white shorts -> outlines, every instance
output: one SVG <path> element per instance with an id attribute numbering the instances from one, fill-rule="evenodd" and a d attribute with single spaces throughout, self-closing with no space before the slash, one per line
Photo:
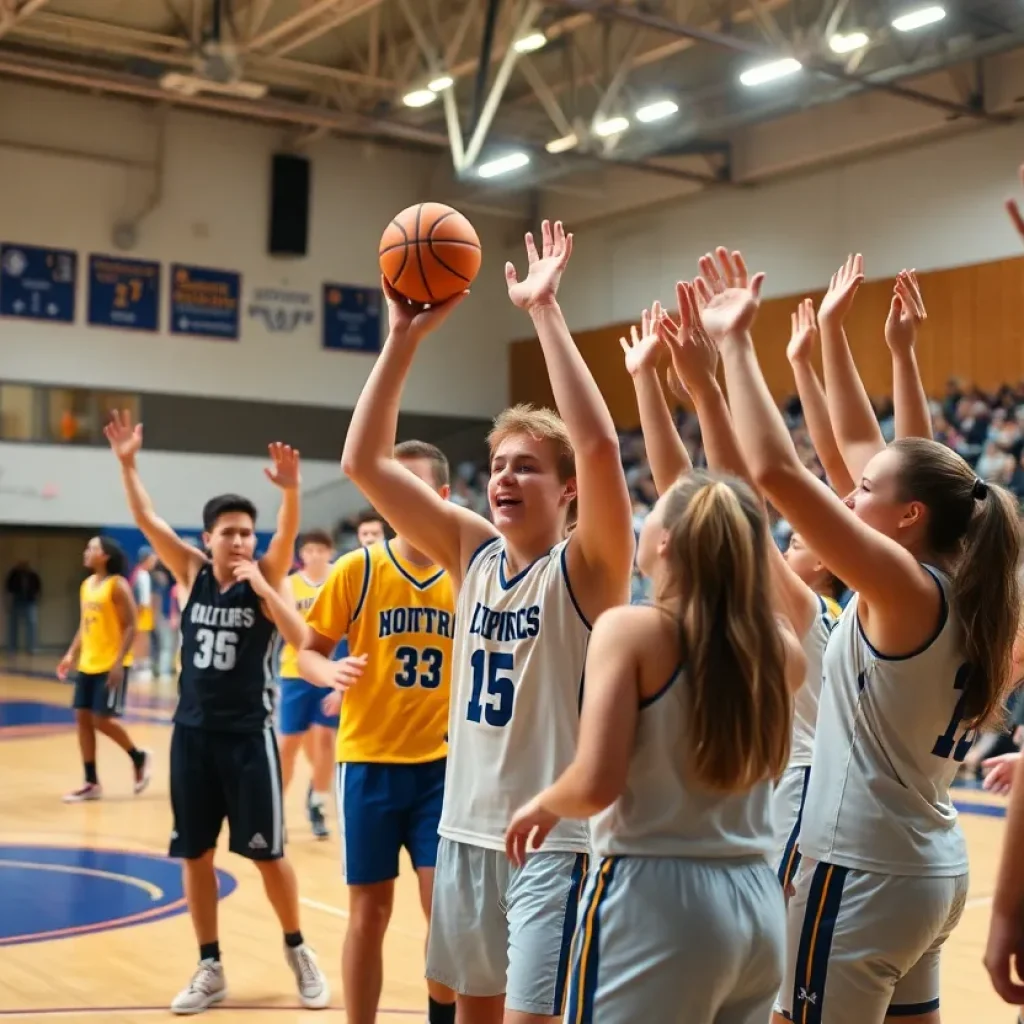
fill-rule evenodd
<path id="1" fill-rule="evenodd" d="M 959 920 L 965 904 L 969 876 L 933 877 L 882 875 L 809 860 L 805 856 L 796 875 L 796 893 L 789 902 L 786 969 L 777 1009 L 785 1018 L 804 1024 L 882 1024 L 887 1014 L 910 1017 L 939 1009 L 939 968 L 941 947 Z"/>
<path id="2" fill-rule="evenodd" d="M 775 825 L 775 852 L 771 861 L 777 870 L 779 880 L 785 890 L 795 877 L 800 861 L 798 842 L 804 804 L 811 770 L 809 766 L 787 768 L 775 788 L 772 797 L 772 813 Z"/>
<path id="3" fill-rule="evenodd" d="M 575 942 L 567 1021 L 612 1024 L 767 1024 L 784 973 L 786 917 L 784 898 L 772 867 L 762 858 L 706 860 L 625 856 L 604 858 L 588 879 Z"/>
<path id="4" fill-rule="evenodd" d="M 536 1015 L 561 1016 L 565 1005 L 573 936 L 587 868 L 586 854 L 541 851 L 530 853 L 523 868 L 516 868 L 503 853 L 441 838 L 438 847 L 426 967 L 427 977 L 463 995 L 485 997 L 505 994 L 506 1009 Z"/>

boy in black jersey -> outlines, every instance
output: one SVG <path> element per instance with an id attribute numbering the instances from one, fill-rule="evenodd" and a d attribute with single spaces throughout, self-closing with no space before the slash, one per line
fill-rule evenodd
<path id="1" fill-rule="evenodd" d="M 172 1012 L 193 1015 L 224 999 L 227 991 L 219 950 L 217 919 L 218 890 L 214 864 L 215 847 L 225 817 L 229 822 L 231 851 L 253 861 L 260 870 L 266 892 L 283 928 L 287 961 L 296 978 L 300 999 L 307 1009 L 325 1008 L 329 1000 L 328 983 L 300 932 L 297 878 L 283 851 L 284 833 L 280 764 L 271 721 L 272 654 L 277 630 L 301 648 L 305 626 L 292 604 L 278 593 L 292 562 L 299 521 L 299 453 L 279 443 L 269 446 L 273 466 L 265 475 L 283 491 L 276 531 L 259 564 L 254 561 L 256 508 L 249 500 L 233 494 L 212 498 L 203 509 L 205 554 L 185 542 L 157 515 L 136 471 L 135 458 L 142 445 L 142 428 L 125 413 L 115 413 L 104 431 L 121 465 L 123 483 L 134 521 L 187 596 L 181 615 L 182 646 L 179 697 L 171 743 L 171 797 L 174 821 L 169 854 L 183 859 L 186 896 L 200 948 L 200 964 L 190 983 L 171 1003 Z"/>

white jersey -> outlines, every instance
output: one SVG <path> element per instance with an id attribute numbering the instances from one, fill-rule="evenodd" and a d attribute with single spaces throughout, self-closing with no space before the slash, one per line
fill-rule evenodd
<path id="1" fill-rule="evenodd" d="M 819 610 L 802 642 L 802 647 L 807 660 L 807 667 L 804 683 L 795 694 L 791 751 L 788 767 L 793 768 L 811 766 L 822 683 L 823 659 L 826 646 L 835 621 L 822 598 L 818 596 Z"/>
<path id="2" fill-rule="evenodd" d="M 590 627 L 576 605 L 566 570 L 566 540 L 511 579 L 506 578 L 505 545 L 499 537 L 482 544 L 469 562 L 456 606 L 447 772 L 439 835 L 445 838 L 503 852 L 504 836 L 514 811 L 556 780 L 575 758 L 583 680 Z M 543 847 L 550 851 L 584 852 L 589 848 L 585 822 L 564 820 L 553 829 Z"/>
<path id="3" fill-rule="evenodd" d="M 975 736 L 961 725 L 964 659 L 958 622 L 950 612 L 950 584 L 947 577 L 927 567 L 942 592 L 941 622 L 933 639 L 914 654 L 890 659 L 876 653 L 862 633 L 857 613 L 858 597 L 854 596 L 833 630 L 824 659 L 824 682 L 818 715 L 813 764 L 800 834 L 800 852 L 813 859 L 862 870 L 895 875 L 942 876 L 963 874 L 968 868 L 966 844 L 948 791 Z"/>
<path id="4" fill-rule="evenodd" d="M 775 843 L 771 808 L 773 784 L 769 779 L 742 793 L 726 794 L 710 790 L 693 777 L 686 751 L 693 749 L 689 726 L 692 700 L 684 668 L 678 669 L 660 692 L 641 702 L 634 748 L 629 766 L 625 791 L 611 806 L 590 820 L 595 857 L 616 855 L 706 859 L 771 856 Z"/>

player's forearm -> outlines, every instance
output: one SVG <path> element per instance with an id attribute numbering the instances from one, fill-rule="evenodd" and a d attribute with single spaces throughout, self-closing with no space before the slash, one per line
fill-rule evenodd
<path id="1" fill-rule="evenodd" d="M 637 397 L 642 433 L 655 487 L 659 495 L 669 489 L 681 475 L 688 473 L 692 470 L 692 462 L 675 426 L 656 371 L 639 372 L 634 378 L 634 385 Z"/>
<path id="2" fill-rule="evenodd" d="M 122 630 L 122 638 L 115 664 L 122 665 L 128 654 L 132 651 L 134 644 L 137 631 L 135 622 L 133 621 Z"/>
<path id="3" fill-rule="evenodd" d="M 319 652 L 311 649 L 299 649 L 297 662 L 302 678 L 319 687 L 329 687 L 333 680 L 332 661 Z"/>
<path id="4" fill-rule="evenodd" d="M 577 457 L 586 457 L 587 453 L 618 445 L 616 429 L 608 408 L 591 374 L 570 333 L 557 302 L 549 302 L 530 308 L 530 314 L 542 349 L 557 410 L 565 424 Z"/>
<path id="5" fill-rule="evenodd" d="M 853 490 L 855 485 L 843 459 L 832 428 L 826 396 L 820 381 L 811 363 L 802 359 L 792 361 L 791 365 L 806 425 L 812 444 L 833 489 L 840 495 L 845 496 Z"/>
<path id="6" fill-rule="evenodd" d="M 1024 757 L 1016 765 L 1010 797 L 1000 865 L 993 901 L 993 912 L 1016 917 L 1024 912 L 1024 858 L 1021 854 L 1024 849 Z"/>
<path id="7" fill-rule="evenodd" d="M 701 436 L 709 467 L 714 470 L 734 476 L 754 487 L 754 481 L 741 449 L 726 399 L 716 381 L 711 378 L 691 391 L 701 430 Z"/>
<path id="8" fill-rule="evenodd" d="M 586 819 L 601 812 L 613 802 L 616 797 L 598 791 L 598 787 L 585 778 L 582 770 L 574 761 L 557 780 L 540 795 L 539 802 L 546 811 L 563 819 Z"/>
<path id="9" fill-rule="evenodd" d="M 271 589 L 263 597 L 268 612 L 283 639 L 297 650 L 301 651 L 308 638 L 308 626 L 291 601 L 285 600 L 275 589 Z"/>
<path id="10" fill-rule="evenodd" d="M 142 483 L 134 461 L 121 463 L 122 481 L 129 508 L 135 523 L 152 544 L 152 536 L 159 523 L 159 518 L 152 502 Z"/>
<path id="11" fill-rule="evenodd" d="M 81 648 L 81 627 L 78 628 L 69 646 L 65 656 L 66 659 L 73 664 L 77 664 Z"/>
<path id="12" fill-rule="evenodd" d="M 929 404 L 921 379 L 914 348 L 910 347 L 905 351 L 893 354 L 893 396 L 895 415 L 895 432 L 897 438 L 916 437 L 933 439 L 933 428 Z"/>
<path id="13" fill-rule="evenodd" d="M 298 487 L 282 488 L 282 498 L 277 517 L 275 532 L 271 540 L 264 561 L 267 577 L 272 586 L 276 587 L 287 574 L 291 567 L 301 520 L 301 501 Z"/>

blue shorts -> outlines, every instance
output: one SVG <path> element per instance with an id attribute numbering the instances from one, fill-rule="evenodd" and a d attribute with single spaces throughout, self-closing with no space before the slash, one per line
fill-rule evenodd
<path id="1" fill-rule="evenodd" d="M 107 686 L 108 673 L 89 673 L 79 672 L 75 679 L 72 707 L 77 710 L 87 710 L 100 717 L 119 717 L 123 714 L 125 698 L 130 676 L 130 667 L 125 667 L 120 685 L 113 689 Z"/>
<path id="2" fill-rule="evenodd" d="M 437 860 L 438 832 L 444 789 L 446 758 L 435 761 L 415 764 L 361 763 L 348 762 L 337 765 L 337 793 L 343 876 L 348 885 L 366 885 L 396 879 L 399 873 L 399 856 L 402 846 L 408 850 L 414 869 L 434 868 Z"/>
<path id="3" fill-rule="evenodd" d="M 333 691 L 328 687 L 319 687 L 301 678 L 282 678 L 280 682 L 279 705 L 279 732 L 283 735 L 292 735 L 305 733 L 311 726 L 316 725 L 337 729 L 339 722 L 339 716 L 327 716 L 323 711 L 321 705 L 322 700 Z"/>

